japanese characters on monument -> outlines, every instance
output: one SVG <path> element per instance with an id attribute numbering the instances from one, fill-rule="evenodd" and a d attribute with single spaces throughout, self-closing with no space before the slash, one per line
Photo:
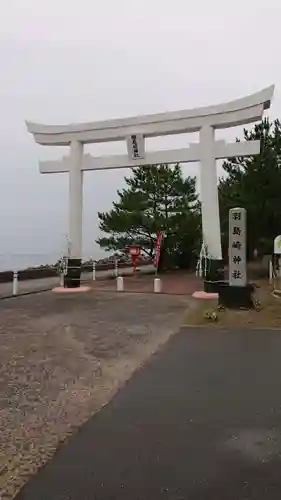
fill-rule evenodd
<path id="1" fill-rule="evenodd" d="M 247 281 L 246 260 L 246 210 L 243 208 L 234 208 L 229 210 L 229 284 L 232 286 L 246 286 Z"/>

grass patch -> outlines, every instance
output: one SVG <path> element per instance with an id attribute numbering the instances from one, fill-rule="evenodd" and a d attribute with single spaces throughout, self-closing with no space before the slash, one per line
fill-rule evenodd
<path id="1" fill-rule="evenodd" d="M 256 297 L 261 305 L 260 311 L 252 310 L 241 310 L 219 309 L 217 300 L 198 300 L 194 299 L 193 307 L 187 313 L 185 317 L 185 325 L 191 325 L 204 326 L 208 325 L 212 327 L 223 327 L 272 328 L 281 329 L 281 298 L 272 297 L 272 289 L 267 280 L 257 282 L 258 287 L 256 291 Z"/>

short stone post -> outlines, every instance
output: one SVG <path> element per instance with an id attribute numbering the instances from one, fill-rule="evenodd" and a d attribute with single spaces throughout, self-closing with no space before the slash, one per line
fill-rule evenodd
<path id="1" fill-rule="evenodd" d="M 60 286 L 63 287 L 64 287 L 64 272 L 61 272 L 60 275 Z"/>
<path id="2" fill-rule="evenodd" d="M 154 293 L 161 293 L 161 282 L 160 278 L 155 278 L 154 281 Z"/>
<path id="3" fill-rule="evenodd" d="M 92 280 L 95 281 L 96 279 L 96 265 L 95 261 L 93 261 L 92 274 Z"/>
<path id="4" fill-rule="evenodd" d="M 123 292 L 124 290 L 124 284 L 123 277 L 119 276 L 118 278 L 117 276 L 117 291 L 119 292 Z"/>
<path id="5" fill-rule="evenodd" d="M 17 295 L 18 293 L 18 273 L 19 272 L 15 271 L 13 273 L 13 295 Z"/>

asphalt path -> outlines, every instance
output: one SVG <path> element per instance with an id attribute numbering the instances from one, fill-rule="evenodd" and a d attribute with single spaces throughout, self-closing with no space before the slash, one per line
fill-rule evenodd
<path id="1" fill-rule="evenodd" d="M 138 371 L 108 405 L 95 415 L 65 444 L 58 450 L 55 456 L 23 489 L 16 500 L 241 500 L 281 500 L 281 331 L 247 330 L 229 330 L 201 328 L 183 328 Z"/>

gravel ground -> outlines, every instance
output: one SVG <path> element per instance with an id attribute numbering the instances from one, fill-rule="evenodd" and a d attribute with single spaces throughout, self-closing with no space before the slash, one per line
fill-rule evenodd
<path id="1" fill-rule="evenodd" d="M 100 293 L 94 292 L 74 296 L 56 295 L 51 292 L 38 294 L 0 302 L 0 499 L 12 498 L 25 481 L 53 455 L 59 444 L 91 415 L 108 402 L 118 389 L 145 360 L 179 328 L 188 304 L 188 299 L 180 296 Z"/>

